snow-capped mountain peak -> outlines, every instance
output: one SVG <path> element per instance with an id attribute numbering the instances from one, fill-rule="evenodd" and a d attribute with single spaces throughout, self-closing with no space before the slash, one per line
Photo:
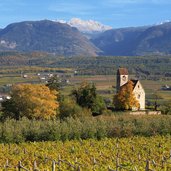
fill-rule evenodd
<path id="1" fill-rule="evenodd" d="M 160 25 L 165 24 L 171 22 L 171 20 L 167 20 L 160 22 L 155 25 Z"/>
<path id="2" fill-rule="evenodd" d="M 80 31 L 84 33 L 102 32 L 104 32 L 104 31 L 112 29 L 112 27 L 104 25 L 96 21 L 92 20 L 82 20 L 78 18 L 72 18 L 70 21 L 66 22 L 63 20 L 57 20 L 57 22 L 64 23 L 66 23 L 73 27 L 75 27 Z"/>

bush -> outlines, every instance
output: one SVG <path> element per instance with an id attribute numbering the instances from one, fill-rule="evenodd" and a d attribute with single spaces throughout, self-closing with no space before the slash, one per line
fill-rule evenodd
<path id="1" fill-rule="evenodd" d="M 91 108 L 92 113 L 97 114 L 102 114 L 103 110 L 107 109 L 106 108 L 103 98 L 99 96 L 97 96 L 94 101 Z"/>
<path id="2" fill-rule="evenodd" d="M 60 113 L 60 118 L 63 119 L 67 117 L 79 118 L 82 117 L 91 116 L 91 114 L 90 110 L 89 110 L 85 108 L 83 108 L 77 104 L 76 103 L 76 102 L 68 98 L 64 99 L 60 104 L 60 109 L 59 107 Z"/>
<path id="3" fill-rule="evenodd" d="M 72 91 L 72 95 L 75 99 L 76 103 L 81 106 L 81 107 L 90 109 L 92 112 L 93 113 L 97 114 L 97 115 L 102 113 L 103 110 L 106 109 L 106 108 L 103 98 L 98 95 L 97 94 L 96 88 L 94 84 L 86 83 L 88 82 L 83 82 L 78 89 L 76 89 Z"/>
<path id="4" fill-rule="evenodd" d="M 162 114 L 169 115 L 171 115 L 171 101 L 165 104 L 160 107 Z"/>
<path id="5" fill-rule="evenodd" d="M 133 116 L 127 115 L 125 116 L 114 116 L 116 117 L 108 116 L 110 117 L 105 116 L 105 117 L 101 116 L 97 118 L 89 117 L 76 118 L 68 117 L 63 120 L 28 120 L 27 118 L 23 118 L 18 121 L 11 119 L 7 119 L 4 123 L 0 121 L 0 143 L 20 143 L 26 141 L 52 141 L 61 140 L 63 141 L 75 139 L 79 140 L 80 139 L 89 139 L 87 138 L 101 139 L 107 137 L 109 138 L 116 137 L 144 136 L 163 135 L 171 135 L 171 115 L 155 116 Z"/>

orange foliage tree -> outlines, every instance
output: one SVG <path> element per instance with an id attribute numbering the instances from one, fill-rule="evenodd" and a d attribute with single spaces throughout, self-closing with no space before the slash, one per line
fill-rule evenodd
<path id="1" fill-rule="evenodd" d="M 128 81 L 128 83 L 127 83 L 123 86 L 121 87 L 119 91 L 114 97 L 114 104 L 116 109 L 123 110 L 129 110 L 135 108 L 139 109 L 137 108 L 139 108 L 139 103 L 136 99 L 133 92 L 133 85 L 132 81 Z"/>
<path id="2" fill-rule="evenodd" d="M 3 105 L 5 113 L 11 117 L 18 119 L 24 116 L 30 119 L 50 119 L 56 117 L 57 113 L 57 109 L 59 106 L 58 102 L 56 101 L 57 97 L 57 91 L 53 90 L 52 92 L 47 86 L 43 85 L 23 84 L 18 84 L 13 87 L 11 94 L 11 99 L 5 102 L 4 103 Z"/>

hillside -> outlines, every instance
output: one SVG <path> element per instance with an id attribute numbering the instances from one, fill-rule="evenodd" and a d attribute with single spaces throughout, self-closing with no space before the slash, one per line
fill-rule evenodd
<path id="1" fill-rule="evenodd" d="M 43 51 L 53 53 L 60 55 L 71 56 L 80 56 L 78 55 L 85 56 L 96 56 L 96 52 L 99 50 L 86 38 L 75 28 L 68 26 L 70 25 L 50 21 L 48 20 L 44 20 L 42 21 L 29 21 L 17 23 L 14 23 L 7 26 L 7 27 L 0 31 L 0 49 L 1 51 L 5 50 L 9 50 L 26 51 L 24 52 L 31 51 Z"/>
<path id="2" fill-rule="evenodd" d="M 137 42 L 138 42 L 136 47 L 135 50 L 135 54 L 139 55 L 139 54 L 143 55 L 148 53 L 159 54 L 171 54 L 171 36 L 170 38 L 171 32 L 171 22 L 166 22 L 168 23 L 160 24 L 162 25 L 153 26 L 147 29 L 138 37 Z"/>
<path id="3" fill-rule="evenodd" d="M 9 25 L 5 28 L 0 30 L 0 51 L 14 51 L 27 52 L 38 51 L 52 53 L 58 56 L 96 56 L 100 55 L 105 56 L 126 56 L 159 55 L 166 55 L 171 54 L 171 22 L 168 22 L 157 25 L 140 27 L 133 27 L 116 29 L 108 30 L 104 32 L 100 33 L 101 32 L 84 33 L 80 32 L 77 28 L 71 26 L 66 23 L 60 23 L 55 21 L 43 20 L 41 21 L 27 21 L 18 23 L 14 23 Z M 87 23 L 83 23 L 85 27 L 91 26 L 94 22 L 87 21 Z M 96 26 L 98 26 L 98 29 L 103 29 L 102 25 L 98 25 L 97 22 L 93 28 L 97 29 Z"/>
<path id="4" fill-rule="evenodd" d="M 92 39 L 92 41 L 97 47 L 103 51 L 102 55 L 116 55 L 127 56 L 134 55 L 133 50 L 134 52 L 135 43 L 137 38 L 144 32 L 146 28 L 142 27 L 136 27 L 134 28 L 127 28 L 115 29 L 107 31 L 98 36 L 94 39 Z"/>
<path id="5" fill-rule="evenodd" d="M 171 54 L 171 37 L 170 39 L 171 31 L 171 22 L 169 22 L 159 25 L 152 26 L 146 27 L 139 27 L 127 28 L 115 29 L 107 31 L 101 34 L 97 37 L 93 39 L 92 40 L 92 41 L 97 47 L 103 51 L 102 55 L 108 55 L 133 56 L 138 55 L 155 54 L 159 55 L 166 54 Z"/>

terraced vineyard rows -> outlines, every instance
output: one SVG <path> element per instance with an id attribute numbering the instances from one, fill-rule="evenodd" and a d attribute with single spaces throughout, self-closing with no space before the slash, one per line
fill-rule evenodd
<path id="1" fill-rule="evenodd" d="M 37 142 L 17 144 L 0 144 L 0 170 L 46 170 L 82 170 L 88 171 L 92 170 L 103 171 L 107 170 L 112 171 L 112 170 L 117 171 L 121 170 L 140 171 L 148 170 L 161 171 L 171 171 L 171 136 L 167 136 L 146 137 L 137 137 L 117 139 L 105 139 L 98 141 L 93 139 L 85 140 L 77 140 L 61 142 L 62 141 L 52 142 Z"/>

